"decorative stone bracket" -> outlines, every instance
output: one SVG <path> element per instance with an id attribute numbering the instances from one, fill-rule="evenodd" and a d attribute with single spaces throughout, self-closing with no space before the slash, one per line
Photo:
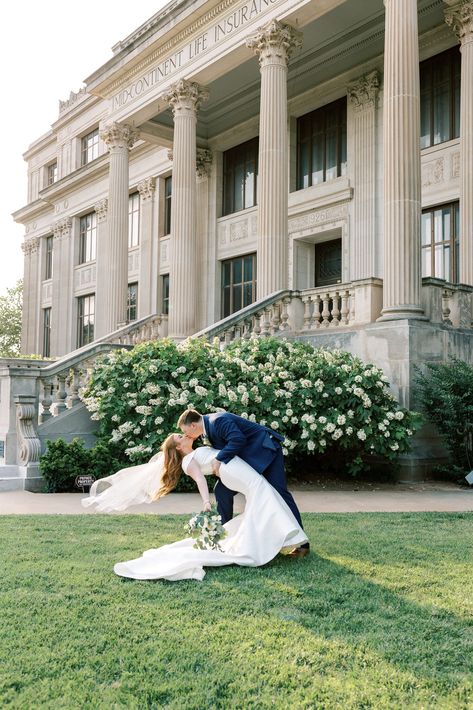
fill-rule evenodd
<path id="1" fill-rule="evenodd" d="M 13 398 L 16 405 L 16 418 L 18 461 L 20 465 L 25 466 L 38 463 L 41 451 L 41 444 L 36 431 L 34 422 L 36 414 L 36 407 L 37 397 L 28 395 L 17 395 Z"/>

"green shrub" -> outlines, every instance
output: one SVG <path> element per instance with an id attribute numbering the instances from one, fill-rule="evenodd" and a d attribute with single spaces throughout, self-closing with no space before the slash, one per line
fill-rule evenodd
<path id="1" fill-rule="evenodd" d="M 418 395 L 427 418 L 435 424 L 458 472 L 464 472 L 469 471 L 473 463 L 468 461 L 467 451 L 465 438 L 469 427 L 473 427 L 473 366 L 456 358 L 452 358 L 449 363 L 437 364 L 428 364 L 424 373 L 418 372 L 417 380 L 418 390 Z"/>
<path id="2" fill-rule="evenodd" d="M 289 465 L 296 454 L 329 455 L 335 451 L 344 465 L 353 474 L 361 470 L 372 455 L 394 461 L 400 453 L 408 451 L 412 434 L 419 424 L 419 416 L 399 407 L 390 392 L 387 379 L 379 368 L 364 363 L 347 352 L 316 349 L 306 343 L 268 338 L 236 341 L 221 351 L 218 343 L 210 344 L 202 340 L 190 340 L 178 345 L 168 339 L 137 345 L 133 350 L 116 350 L 97 361 L 87 388 L 81 395 L 93 418 L 99 421 L 99 436 L 101 441 L 118 446 L 132 463 L 149 459 L 168 433 L 176 430 L 177 419 L 184 408 L 192 406 L 204 413 L 223 409 L 269 426 L 285 435 L 284 445 Z"/>
<path id="3" fill-rule="evenodd" d="M 66 492 L 74 490 L 74 481 L 76 476 L 86 473 L 90 473 L 89 466 L 90 460 L 90 456 L 82 441 L 76 438 L 72 442 L 68 443 L 61 439 L 56 440 L 46 442 L 46 452 L 40 457 L 40 469 L 46 483 L 46 488 L 47 492 Z"/>

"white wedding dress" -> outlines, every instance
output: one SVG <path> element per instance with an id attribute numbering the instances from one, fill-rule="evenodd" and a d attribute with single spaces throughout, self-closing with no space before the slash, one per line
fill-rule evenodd
<path id="1" fill-rule="evenodd" d="M 236 564 L 244 566 L 260 566 L 270 561 L 284 548 L 292 549 L 306 542 L 307 538 L 288 506 L 275 489 L 258 473 L 239 457 L 235 457 L 227 464 L 220 464 L 220 479 L 229 489 L 242 493 L 246 499 L 245 511 L 224 525 L 228 535 L 219 543 L 223 551 L 194 549 L 194 538 L 189 538 L 155 549 L 146 550 L 140 558 L 115 564 L 114 570 L 117 575 L 138 580 L 164 579 L 174 581 L 187 579 L 202 580 L 205 575 L 204 567 Z M 183 458 L 182 465 L 184 472 L 192 459 L 197 463 L 204 475 L 212 474 L 211 463 L 218 451 L 209 447 L 200 447 Z"/>

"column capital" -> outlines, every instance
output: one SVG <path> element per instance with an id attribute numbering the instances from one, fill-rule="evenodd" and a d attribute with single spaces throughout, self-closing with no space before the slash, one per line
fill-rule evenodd
<path id="1" fill-rule="evenodd" d="M 124 148 L 131 149 L 139 136 L 139 132 L 133 127 L 127 124 L 121 124 L 114 121 L 103 126 L 100 131 L 100 138 L 106 143 L 108 150 Z"/>
<path id="2" fill-rule="evenodd" d="M 212 151 L 206 148 L 197 148 L 196 163 L 196 170 L 198 178 L 208 178 L 211 173 L 211 168 L 213 160 L 213 156 Z"/>
<path id="3" fill-rule="evenodd" d="M 451 5 L 445 9 L 445 20 L 447 25 L 453 30 L 460 40 L 461 44 L 473 41 L 473 0 L 462 0 L 453 5 Z"/>
<path id="4" fill-rule="evenodd" d="M 94 209 L 97 215 L 97 219 L 99 223 L 106 221 L 108 212 L 108 198 L 103 198 L 94 204 Z"/>
<path id="5" fill-rule="evenodd" d="M 53 234 L 55 240 L 60 240 L 69 237 L 71 233 L 72 225 L 72 217 L 64 217 L 54 222 L 51 226 L 51 230 Z"/>
<path id="6" fill-rule="evenodd" d="M 140 195 L 141 200 L 146 201 L 150 200 L 153 196 L 156 188 L 156 178 L 150 176 L 139 182 L 137 187 Z"/>
<path id="7" fill-rule="evenodd" d="M 379 71 L 375 70 L 363 75 L 358 79 L 348 85 L 347 90 L 348 96 L 353 107 L 357 110 L 362 110 L 375 107 L 379 89 L 380 81 Z"/>
<path id="8" fill-rule="evenodd" d="M 202 102 L 207 101 L 209 94 L 209 90 L 195 82 L 182 79 L 172 85 L 168 91 L 164 95 L 164 100 L 171 106 L 174 117 L 182 115 L 195 115 L 199 109 Z"/>
<path id="9" fill-rule="evenodd" d="M 266 25 L 258 28 L 257 34 L 246 39 L 246 46 L 254 51 L 258 57 L 261 68 L 270 64 L 282 64 L 287 66 L 288 61 L 294 50 L 302 46 L 302 33 L 287 24 L 276 20 L 272 20 Z"/>
<path id="10" fill-rule="evenodd" d="M 23 253 L 28 256 L 37 252 L 39 248 L 40 240 L 39 238 L 34 237 L 24 241 L 21 246 Z"/>

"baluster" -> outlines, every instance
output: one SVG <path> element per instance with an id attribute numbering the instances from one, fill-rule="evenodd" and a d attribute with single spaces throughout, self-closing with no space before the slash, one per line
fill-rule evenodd
<path id="1" fill-rule="evenodd" d="M 448 325 L 452 325 L 452 322 L 450 318 L 451 309 L 450 308 L 450 298 L 453 293 L 445 288 L 442 292 L 442 319 L 444 323 Z"/>
<path id="2" fill-rule="evenodd" d="M 263 321 L 261 327 L 261 337 L 268 337 L 271 335 L 270 326 L 270 320 L 271 312 L 269 307 L 266 307 L 263 312 Z"/>
<path id="3" fill-rule="evenodd" d="M 334 326 L 339 326 L 340 316 L 339 300 L 340 296 L 338 290 L 334 295 L 333 299 L 332 316 L 332 320 L 331 325 Z"/>
<path id="4" fill-rule="evenodd" d="M 71 384 L 70 397 L 69 402 L 70 400 L 70 407 L 72 407 L 80 402 L 79 392 L 80 378 L 80 371 L 77 367 L 72 370 Z"/>
<path id="5" fill-rule="evenodd" d="M 49 378 L 41 378 L 41 382 L 43 393 L 42 397 L 41 402 L 42 411 L 39 418 L 40 423 L 44 422 L 53 416 L 50 410 L 53 400 L 52 398 L 53 384 L 52 380 Z"/>
<path id="6" fill-rule="evenodd" d="M 313 306 L 313 318 L 315 321 L 315 328 L 319 328 L 321 324 L 322 318 L 321 314 L 322 310 L 322 302 L 321 295 L 317 294 L 314 301 Z"/>
<path id="7" fill-rule="evenodd" d="M 310 296 L 303 296 L 302 298 L 304 305 L 303 330 L 311 330 L 312 322 L 312 317 L 311 310 L 312 300 Z"/>
<path id="8" fill-rule="evenodd" d="M 66 375 L 63 373 L 59 373 L 55 378 L 55 414 L 56 416 L 67 409 L 65 401 L 67 394 L 65 386 Z"/>
<path id="9" fill-rule="evenodd" d="M 229 344 L 232 340 L 232 334 L 233 328 L 229 328 L 224 331 L 224 341 L 225 345 Z"/>
<path id="10" fill-rule="evenodd" d="M 341 320 L 342 324 L 347 325 L 348 321 L 349 308 L 348 306 L 349 294 L 348 290 L 342 293 L 341 302 Z"/>
<path id="11" fill-rule="evenodd" d="M 255 339 L 259 338 L 261 335 L 261 327 L 260 323 L 261 321 L 262 313 L 263 312 L 259 311 L 258 312 L 254 314 L 254 320 L 253 327 L 252 338 Z"/>
<path id="12" fill-rule="evenodd" d="M 349 292 L 349 304 L 348 302 L 349 310 L 349 323 L 350 325 L 354 323 L 355 322 L 356 312 L 355 306 L 356 306 L 355 300 L 356 298 L 355 293 L 356 295 L 356 291 L 352 291 L 354 292 Z"/>
<path id="13" fill-rule="evenodd" d="M 272 334 L 276 334 L 279 330 L 280 325 L 281 321 L 280 316 L 280 305 L 277 303 L 272 305 L 271 331 Z"/>
<path id="14" fill-rule="evenodd" d="M 322 321 L 321 325 L 327 328 L 330 324 L 329 317 L 330 319 L 330 310 L 329 306 L 330 302 L 330 294 L 326 293 L 323 298 L 322 303 L 323 301 L 322 317 Z"/>
<path id="15" fill-rule="evenodd" d="M 289 317 L 288 306 L 290 302 L 290 298 L 287 297 L 282 300 L 281 309 L 281 323 L 280 328 L 283 332 L 289 330 L 289 323 L 288 325 Z"/>
<path id="16" fill-rule="evenodd" d="M 251 337 L 252 319 L 250 318 L 245 318 L 243 322 L 244 327 L 243 332 L 242 338 L 245 340 L 249 340 Z"/>
<path id="17" fill-rule="evenodd" d="M 151 339 L 154 340 L 158 339 L 159 336 L 161 319 L 158 315 L 157 317 L 153 318 L 151 325 Z"/>

